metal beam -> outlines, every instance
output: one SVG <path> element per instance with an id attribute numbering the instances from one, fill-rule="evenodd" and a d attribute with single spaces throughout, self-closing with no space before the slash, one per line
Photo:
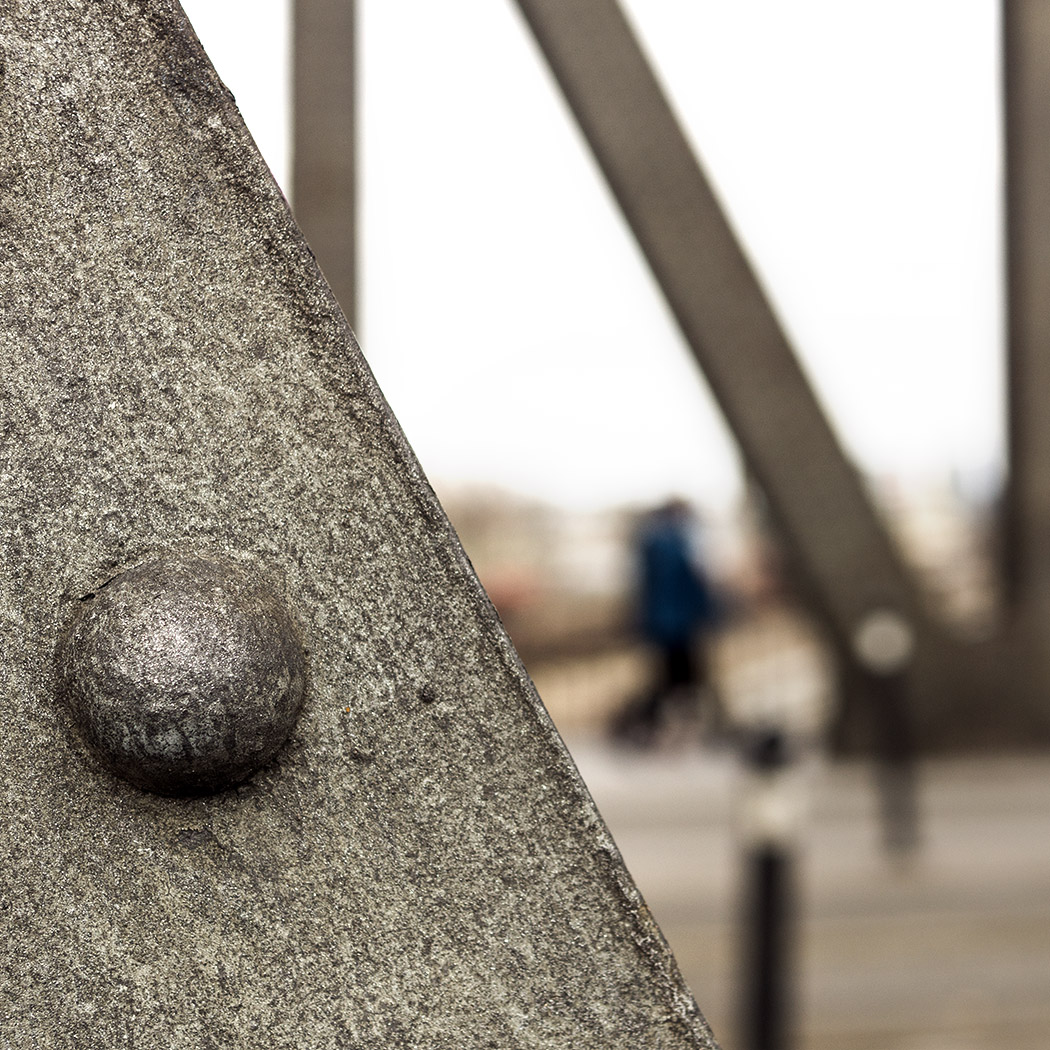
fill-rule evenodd
<path id="1" fill-rule="evenodd" d="M 356 322 L 356 244 L 355 7 L 354 0 L 294 0 L 294 147 L 292 200 L 295 217 L 350 323 Z"/>
<path id="2" fill-rule="evenodd" d="M 51 0 L 0 6 L 0 552 L 0 620 L 4 647 L 0 682 L 0 1048 L 405 1047 L 718 1050 L 666 945 L 423 475 L 243 123 L 176 2 L 122 4 Z"/>
<path id="3" fill-rule="evenodd" d="M 846 644 L 874 609 L 889 608 L 920 630 L 922 618 L 914 587 L 868 498 L 862 480 L 844 454 L 639 45 L 615 0 L 517 0 L 739 443 L 750 470 L 757 479 L 807 575 L 815 597 L 839 639 Z"/>
<path id="4" fill-rule="evenodd" d="M 1003 5 L 1003 24 L 1006 162 L 1008 329 L 1007 352 L 1010 475 L 1005 500 L 1005 550 L 1008 585 L 1023 618 L 1050 607 L 1050 412 L 1046 398 L 1050 383 L 1050 136 L 1050 6 L 1042 0 L 1007 0 Z"/>

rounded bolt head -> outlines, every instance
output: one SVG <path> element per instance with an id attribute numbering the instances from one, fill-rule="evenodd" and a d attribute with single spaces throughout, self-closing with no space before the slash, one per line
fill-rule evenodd
<path id="1" fill-rule="evenodd" d="M 301 709 L 306 683 L 306 658 L 298 631 L 286 606 L 247 570 L 225 558 L 185 555 L 157 557 L 128 569 L 82 601 L 73 622 L 60 640 L 57 657 L 58 690 L 82 739 L 109 770 L 141 788 L 164 795 L 183 796 L 213 793 L 241 782 L 270 761 L 289 736 Z"/>

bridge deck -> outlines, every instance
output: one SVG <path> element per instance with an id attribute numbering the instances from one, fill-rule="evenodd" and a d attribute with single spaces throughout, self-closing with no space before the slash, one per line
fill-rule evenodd
<path id="1" fill-rule="evenodd" d="M 924 764 L 925 847 L 911 865 L 895 864 L 882 853 L 870 769 L 859 763 L 812 768 L 808 781 L 809 811 L 797 857 L 801 922 L 797 942 L 798 1050 L 1043 1050 L 1050 1030 L 1050 757 L 940 760 Z M 742 848 L 734 815 L 742 781 L 731 755 L 717 751 L 653 755 L 612 751 L 591 740 L 577 739 L 569 745 L 637 881 L 723 1047 L 737 1048 L 734 1013 L 737 996 L 738 892 Z"/>

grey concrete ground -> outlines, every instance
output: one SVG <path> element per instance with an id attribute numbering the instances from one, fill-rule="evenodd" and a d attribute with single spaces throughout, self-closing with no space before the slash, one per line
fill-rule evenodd
<path id="1" fill-rule="evenodd" d="M 1050 757 L 933 760 L 922 767 L 925 844 L 911 864 L 896 863 L 882 852 L 870 769 L 862 764 L 810 764 L 803 793 L 810 801 L 798 848 L 799 921 L 796 946 L 797 1050 L 1043 1050 L 1050 1044 Z M 733 756 L 722 750 L 643 754 L 614 750 L 593 738 L 576 737 L 567 742 L 639 886 L 675 952 L 683 972 L 725 1050 L 739 1048 L 734 1015 L 738 998 L 739 890 L 743 850 L 738 817 L 742 778 Z"/>

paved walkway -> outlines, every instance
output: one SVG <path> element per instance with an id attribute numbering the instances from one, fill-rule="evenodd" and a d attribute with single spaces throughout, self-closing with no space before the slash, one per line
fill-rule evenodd
<path id="1" fill-rule="evenodd" d="M 795 952 L 796 1050 L 1044 1050 L 1050 1046 L 1050 757 L 932 761 L 923 765 L 924 846 L 911 864 L 896 863 L 882 852 L 870 767 L 863 764 L 813 765 L 808 771 L 809 813 L 798 846 L 799 921 Z M 724 752 L 647 755 L 614 750 L 582 736 L 567 742 L 639 886 L 674 950 L 681 968 L 725 1050 L 741 1050 L 733 1025 L 740 979 L 736 962 L 743 847 L 736 817 L 743 781 L 734 757 Z"/>

